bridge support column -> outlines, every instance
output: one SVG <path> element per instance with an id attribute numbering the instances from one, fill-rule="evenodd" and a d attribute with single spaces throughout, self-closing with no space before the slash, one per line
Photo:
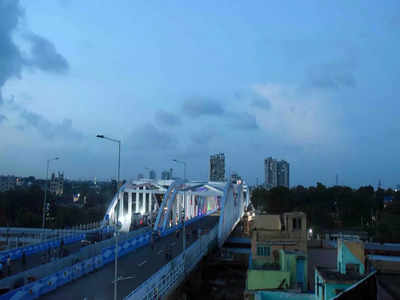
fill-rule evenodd
<path id="1" fill-rule="evenodd" d="M 136 205 L 134 214 L 135 213 L 140 212 L 139 201 L 139 195 L 140 191 L 138 189 L 136 192 Z"/>
<path id="2" fill-rule="evenodd" d="M 132 194 L 130 191 L 128 194 L 128 223 L 131 224 L 132 216 Z"/>

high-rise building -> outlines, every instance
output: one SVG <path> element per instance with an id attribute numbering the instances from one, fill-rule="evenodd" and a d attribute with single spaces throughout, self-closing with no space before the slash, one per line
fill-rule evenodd
<path id="1" fill-rule="evenodd" d="M 265 159 L 264 163 L 265 173 L 265 184 L 268 189 L 279 186 L 284 186 L 289 188 L 289 163 L 283 160 L 279 161 L 270 157 Z"/>
<path id="2" fill-rule="evenodd" d="M 141 173 L 140 172 L 137 176 L 137 180 L 140 180 L 144 178 L 144 175 Z"/>
<path id="3" fill-rule="evenodd" d="M 283 186 L 289 188 L 289 163 L 283 160 L 282 160 L 277 163 L 277 182 L 278 186 Z"/>
<path id="4" fill-rule="evenodd" d="M 212 181 L 225 181 L 225 157 L 224 153 L 218 153 L 220 154 L 215 154 L 210 156 L 210 173 L 209 180 Z"/>
<path id="5" fill-rule="evenodd" d="M 164 180 L 168 180 L 172 179 L 172 173 L 173 169 L 171 168 L 168 170 L 166 170 L 162 171 L 161 175 L 161 179 Z"/>
<path id="6" fill-rule="evenodd" d="M 154 170 L 150 170 L 149 173 L 149 179 L 151 179 L 155 180 L 156 178 L 156 172 Z"/>
<path id="7" fill-rule="evenodd" d="M 264 159 L 265 180 L 265 184 L 268 189 L 272 188 L 277 186 L 278 182 L 277 175 L 277 160 L 276 160 L 271 157 Z"/>

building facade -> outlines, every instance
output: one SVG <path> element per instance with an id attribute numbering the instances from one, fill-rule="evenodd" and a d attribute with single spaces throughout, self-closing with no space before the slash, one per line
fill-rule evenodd
<path id="1" fill-rule="evenodd" d="M 276 160 L 271 157 L 270 157 L 266 159 L 265 159 L 264 163 L 265 177 L 265 184 L 268 189 L 272 188 L 277 186 L 278 181 L 277 176 L 277 160 Z"/>
<path id="2" fill-rule="evenodd" d="M 267 189 L 270 189 L 279 186 L 284 186 L 289 188 L 289 163 L 283 160 L 279 161 L 271 157 L 269 157 L 264 160 L 265 180 L 265 185 Z"/>
<path id="3" fill-rule="evenodd" d="M 225 181 L 225 157 L 224 153 L 218 153 L 220 154 L 211 155 L 210 158 L 210 173 L 209 180 L 212 181 L 220 182 L 221 181 Z"/>
<path id="4" fill-rule="evenodd" d="M 58 196 L 63 194 L 64 180 L 64 174 L 59 172 L 57 177 L 53 172 L 51 178 L 49 190 L 51 194 L 52 193 Z"/>
<path id="5" fill-rule="evenodd" d="M 283 186 L 289 188 L 289 163 L 283 160 L 282 160 L 277 163 L 277 185 L 279 186 Z"/>

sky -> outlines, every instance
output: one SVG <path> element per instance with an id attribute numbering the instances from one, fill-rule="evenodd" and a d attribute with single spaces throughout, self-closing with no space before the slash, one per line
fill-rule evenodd
<path id="1" fill-rule="evenodd" d="M 116 176 L 118 151 L 115 143 L 95 138 L 99 134 L 121 140 L 121 177 L 130 180 L 152 168 L 160 177 L 161 170 L 173 168 L 176 176 L 183 176 L 182 166 L 171 161 L 177 159 L 187 162 L 187 178 L 206 181 L 209 171 L 209 154 L 224 152 L 226 157 L 226 173 L 237 172 L 250 184 L 264 181 L 264 159 L 270 156 L 290 162 L 290 184 L 309 186 L 319 182 L 334 186 L 337 173 L 340 184 L 355 187 L 382 182 L 386 188 L 400 183 L 400 58 L 400 1 L 374 1 L 158 1 L 0 0 L 0 174 L 31 175 L 42 178 L 46 176 L 46 160 L 59 155 L 60 160 L 50 163 L 50 172 L 63 171 L 67 178 L 86 178 L 109 179 Z"/>

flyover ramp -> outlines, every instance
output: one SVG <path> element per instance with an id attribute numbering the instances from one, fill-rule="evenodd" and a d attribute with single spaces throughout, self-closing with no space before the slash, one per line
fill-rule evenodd
<path id="1" fill-rule="evenodd" d="M 165 252 L 168 248 L 171 251 L 172 259 L 178 255 L 182 252 L 182 231 L 178 239 L 175 233 L 166 236 L 155 242 L 153 251 L 149 244 L 118 259 L 118 275 L 129 279 L 118 281 L 118 299 L 123 299 L 137 287 L 171 260 L 166 258 Z M 109 263 L 102 268 L 81 278 L 55 290 L 43 296 L 39 299 L 84 299 L 85 296 L 87 300 L 97 299 L 113 299 L 114 263 Z M 186 232 L 189 233 L 200 228 L 205 231 L 215 227 L 219 220 L 219 216 L 207 216 L 186 226 Z M 193 242 L 197 240 L 197 234 L 193 235 L 185 241 L 188 248 Z"/>

